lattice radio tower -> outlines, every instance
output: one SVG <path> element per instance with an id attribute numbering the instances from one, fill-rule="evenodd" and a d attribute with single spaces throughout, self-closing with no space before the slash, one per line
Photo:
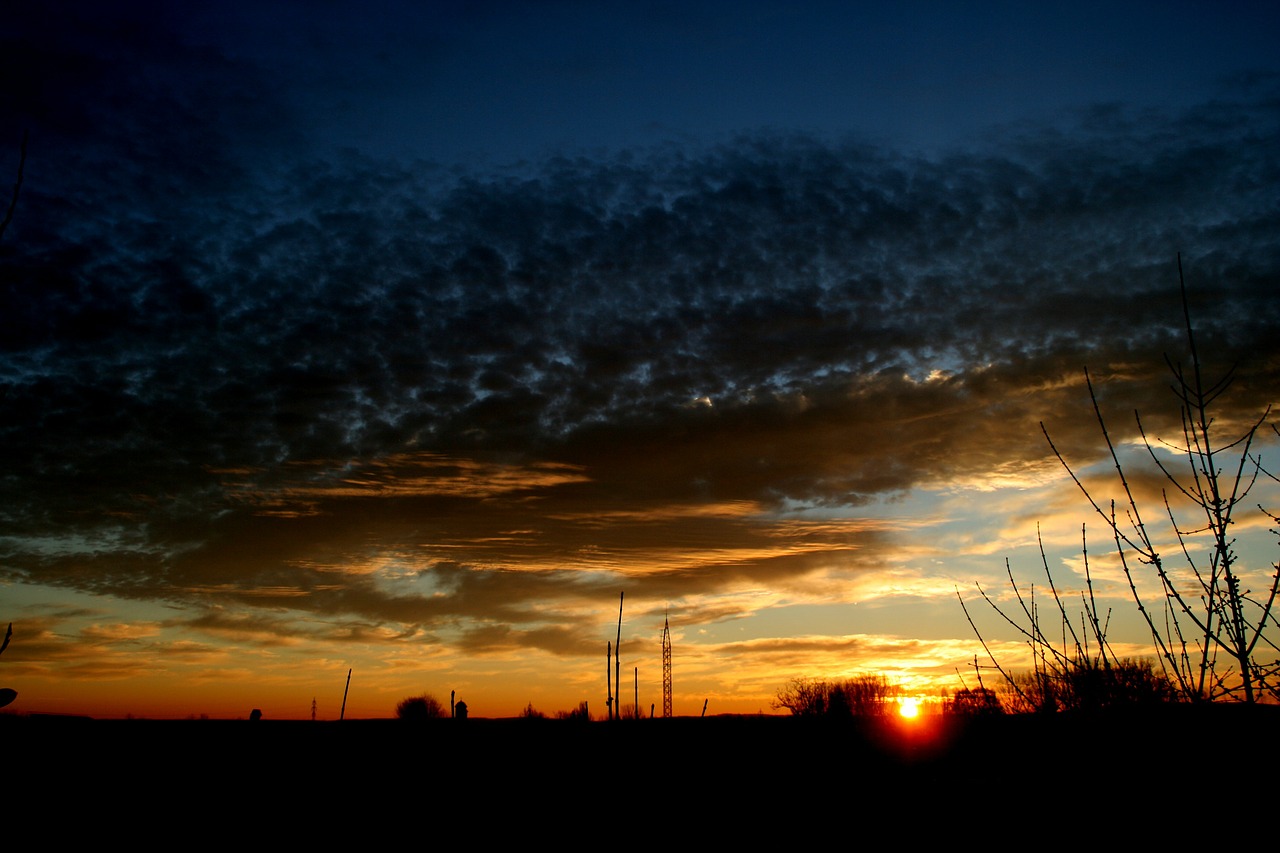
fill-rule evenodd
<path id="1" fill-rule="evenodd" d="M 662 638 L 662 653 L 663 691 L 663 718 L 672 718 L 672 676 L 671 645 L 668 621 L 664 615 L 664 628 Z"/>

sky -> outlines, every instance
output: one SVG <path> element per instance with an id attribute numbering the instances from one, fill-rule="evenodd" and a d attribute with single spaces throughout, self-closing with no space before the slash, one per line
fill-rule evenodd
<path id="1" fill-rule="evenodd" d="M 1043 591 L 1048 571 L 1070 600 L 1091 580 L 1118 650 L 1143 656 L 1150 646 L 1103 528 L 1052 447 L 1102 496 L 1114 487 L 1084 371 L 1141 496 L 1158 503 L 1161 485 L 1136 443 L 1136 417 L 1159 440 L 1181 438 L 1169 364 L 1187 362 L 1179 262 L 1206 375 L 1236 370 L 1215 411 L 1224 436 L 1258 422 L 1280 395 L 1280 7 L 1270 2 L 421 2 L 52 2 L 7 8 L 0 23 L 0 196 L 13 213 L 0 238 L 0 624 L 13 623 L 0 681 L 19 695 L 5 711 L 115 717 L 321 719 L 391 717 L 399 700 L 423 694 L 466 701 L 473 717 L 606 709 L 612 653 L 621 702 L 662 714 L 662 632 L 670 627 L 674 714 L 766 713 L 790 679 L 883 675 L 913 694 L 936 697 L 995 678 L 979 636 L 1007 666 L 1025 661 L 1026 646 L 979 597 L 979 586 L 1010 607 L 1010 578 Z M 1236 520 L 1241 569 L 1256 584 L 1275 562 L 1276 481 L 1264 473 Z M 1276 459 L 1275 415 L 1265 415 L 1253 452 Z"/>

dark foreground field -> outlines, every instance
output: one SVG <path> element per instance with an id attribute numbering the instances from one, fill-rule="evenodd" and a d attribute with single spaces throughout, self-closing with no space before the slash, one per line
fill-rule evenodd
<path id="1" fill-rule="evenodd" d="M 1237 768 L 1236 780 L 1270 801 L 1275 793 L 1280 707 L 1219 706 L 1081 717 L 933 718 L 814 722 L 788 717 L 727 716 L 591 723 L 528 719 L 290 721 L 146 721 L 8 717 L 0 722 L 8 774 L 6 812 L 16 804 L 96 810 L 218 815 L 217 826 L 293 804 L 309 827 L 326 818 L 338 826 L 399 819 L 407 808 L 424 821 L 464 822 L 479 833 L 550 832 L 552 823 L 616 813 L 650 821 L 655 809 L 675 820 L 703 822 L 749 834 L 794 823 L 858 820 L 921 822 L 903 829 L 939 828 L 938 821 L 974 821 L 983 826 L 1039 813 L 1049 820 L 1101 810 L 1127 810 L 1131 826 L 1165 826 L 1224 782 L 1223 766 Z"/>

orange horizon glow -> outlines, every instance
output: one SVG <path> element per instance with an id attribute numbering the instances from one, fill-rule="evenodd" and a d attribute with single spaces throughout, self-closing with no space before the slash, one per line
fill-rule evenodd
<path id="1" fill-rule="evenodd" d="M 344 701 L 345 673 L 332 684 L 317 684 L 300 691 L 296 685 L 283 686 L 265 681 L 222 684 L 207 682 L 200 684 L 174 680 L 166 684 L 137 679 L 125 687 L 118 683 L 81 683 L 71 692 L 65 686 L 30 678 L 18 680 L 16 700 L 0 710 L 0 715 L 89 717 L 94 719 L 185 720 L 247 720 L 256 709 L 264 720 L 311 720 L 314 700 L 316 721 L 395 719 L 399 701 L 428 693 L 448 709 L 451 700 L 466 702 L 469 718 L 496 719 L 520 717 L 528 706 L 549 719 L 573 711 L 585 700 L 592 720 L 607 719 L 607 699 L 603 684 L 597 693 L 554 695 L 545 689 L 517 693 L 459 687 L 455 693 L 433 685 L 409 686 L 371 683 L 356 672 Z M 710 697 L 704 716 L 731 714 L 785 716 L 790 713 L 772 708 L 769 697 Z M 702 716 L 703 698 L 675 696 L 674 716 Z M 661 695 L 641 696 L 642 717 L 662 714 Z M 631 701 L 623 702 L 624 713 L 631 714 Z"/>

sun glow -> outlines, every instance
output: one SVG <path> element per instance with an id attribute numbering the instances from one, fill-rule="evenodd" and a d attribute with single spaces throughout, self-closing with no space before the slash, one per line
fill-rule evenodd
<path id="1" fill-rule="evenodd" d="M 911 698 L 905 698 L 901 700 L 899 707 L 899 715 L 905 719 L 913 719 L 917 717 L 920 712 L 918 700 Z"/>

